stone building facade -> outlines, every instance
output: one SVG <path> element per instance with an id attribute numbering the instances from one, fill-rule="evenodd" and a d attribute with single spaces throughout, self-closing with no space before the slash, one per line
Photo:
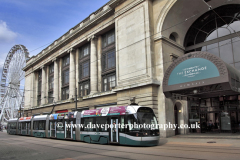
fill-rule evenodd
<path id="1" fill-rule="evenodd" d="M 240 28 L 238 23 L 240 1 L 236 0 L 226 1 L 228 0 L 165 0 L 110 0 L 107 4 L 102 7 L 71 29 L 37 55 L 30 58 L 27 62 L 26 66 L 23 70 L 26 72 L 25 79 L 25 103 L 24 114 L 28 116 L 39 114 L 47 114 L 53 112 L 75 111 L 75 94 L 78 97 L 77 110 L 92 109 L 99 107 L 112 106 L 120 106 L 130 104 L 130 98 L 135 97 L 137 105 L 152 107 L 160 124 L 176 123 L 181 124 L 189 124 L 189 105 L 188 98 L 166 97 L 162 86 L 164 74 L 170 65 L 179 57 L 193 51 L 203 51 L 204 46 L 208 46 L 225 36 L 238 37 L 239 30 L 235 30 L 234 32 L 227 35 L 211 38 L 211 33 L 225 25 L 220 23 L 220 19 L 221 15 L 228 25 L 233 23 Z M 216 22 L 219 26 L 212 27 L 208 26 L 209 29 L 200 28 L 197 30 L 205 33 L 196 44 L 191 38 L 196 34 L 193 30 L 206 21 L 214 13 Z M 168 137 L 176 134 L 185 134 L 189 132 L 189 129 L 179 129 L 178 133 L 171 129 L 160 129 L 161 137 Z M 224 10 L 228 11 L 232 8 L 237 8 L 235 12 L 225 16 L 228 17 L 236 17 L 230 22 L 223 14 Z M 228 63 L 238 69 L 238 62 L 234 60 Z M 225 57 L 218 56 L 224 60 Z M 205 51 L 212 52 L 205 49 Z"/>

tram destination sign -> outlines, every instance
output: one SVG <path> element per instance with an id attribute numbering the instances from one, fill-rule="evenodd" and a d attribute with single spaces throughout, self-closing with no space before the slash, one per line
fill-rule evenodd
<path id="1" fill-rule="evenodd" d="M 210 61 L 206 59 L 202 58 L 193 58 L 184 61 L 175 67 L 169 76 L 168 85 L 173 85 L 191 82 L 196 81 L 198 81 L 211 78 L 218 77 L 220 76 L 219 72 L 216 66 Z"/>

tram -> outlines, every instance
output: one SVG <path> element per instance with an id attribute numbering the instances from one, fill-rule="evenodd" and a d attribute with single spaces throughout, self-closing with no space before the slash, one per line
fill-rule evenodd
<path id="1" fill-rule="evenodd" d="M 158 145 L 159 141 L 159 130 L 156 118 L 152 109 L 148 107 L 144 107 L 135 105 L 131 105 L 129 106 L 109 107 L 97 109 L 87 110 L 80 112 L 72 112 L 56 114 L 35 116 L 31 117 L 22 117 L 18 119 L 10 119 L 8 122 L 8 134 L 30 135 L 30 136 L 50 138 L 60 139 L 64 139 L 87 142 L 88 143 L 111 144 L 127 145 L 136 146 L 154 146 Z"/>
<path id="2" fill-rule="evenodd" d="M 31 121 L 32 117 L 22 117 L 18 119 L 18 128 L 17 133 L 21 135 L 31 135 Z"/>

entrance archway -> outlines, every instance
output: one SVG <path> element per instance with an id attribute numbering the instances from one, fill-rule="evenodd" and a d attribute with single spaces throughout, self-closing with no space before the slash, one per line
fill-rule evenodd
<path id="1" fill-rule="evenodd" d="M 183 133 L 181 129 L 177 128 L 181 125 L 181 120 L 183 120 L 182 110 L 182 106 L 181 102 L 176 102 L 174 106 L 174 122 L 177 127 L 176 127 L 175 131 L 175 135 L 181 134 Z"/>
<path id="2" fill-rule="evenodd" d="M 174 112 L 175 124 L 178 126 L 179 126 L 178 119 L 178 110 L 176 104 L 175 104 L 174 108 Z M 178 129 L 178 127 L 175 129 L 175 135 L 178 135 L 179 134 Z"/>
<path id="3" fill-rule="evenodd" d="M 195 125 L 201 125 L 201 130 L 198 128 L 190 128 L 194 132 L 236 132 L 240 130 L 239 123 L 240 121 L 239 116 L 240 84 L 240 72 L 224 62 L 218 57 L 206 52 L 193 52 L 184 55 L 176 60 L 175 63 L 172 63 L 165 73 L 163 81 L 163 92 L 167 98 L 181 96 L 188 100 L 188 124 Z M 174 107 L 175 119 L 176 124 L 181 125 L 177 120 L 183 120 L 183 114 L 180 115 L 178 103 L 176 103 Z M 183 130 L 178 129 L 174 134 L 179 134 Z M 193 99 L 192 102 L 188 99 Z"/>

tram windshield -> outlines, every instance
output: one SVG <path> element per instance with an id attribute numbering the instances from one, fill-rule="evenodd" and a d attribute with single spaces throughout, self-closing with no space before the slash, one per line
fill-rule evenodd
<path id="1" fill-rule="evenodd" d="M 157 119 L 152 110 L 153 109 L 147 108 L 143 107 L 145 108 L 139 108 L 138 113 L 137 111 L 138 123 L 143 125 L 144 127 L 145 125 L 144 129 L 149 129 L 153 130 L 158 129 Z"/>

